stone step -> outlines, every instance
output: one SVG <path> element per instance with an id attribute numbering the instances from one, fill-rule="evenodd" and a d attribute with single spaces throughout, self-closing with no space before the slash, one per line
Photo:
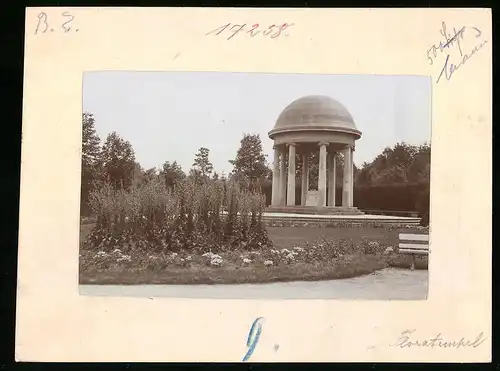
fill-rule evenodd
<path id="1" fill-rule="evenodd" d="M 298 214 L 321 215 L 364 215 L 364 213 L 358 209 L 354 207 L 350 208 L 344 207 L 326 207 L 304 206 L 268 206 L 265 211 L 271 213 L 283 213 Z"/>

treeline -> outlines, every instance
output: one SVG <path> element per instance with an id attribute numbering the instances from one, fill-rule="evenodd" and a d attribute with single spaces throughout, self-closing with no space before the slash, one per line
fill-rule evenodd
<path id="1" fill-rule="evenodd" d="M 187 179 L 193 180 L 198 184 L 204 183 L 208 179 L 224 181 L 230 179 L 236 182 L 245 189 L 254 190 L 260 189 L 266 182 L 271 180 L 271 172 L 262 148 L 261 140 L 258 134 L 245 134 L 241 140 L 241 145 L 234 159 L 228 161 L 234 166 L 230 174 L 216 172 L 210 159 L 210 150 L 202 146 L 195 155 L 192 166 L 186 174 L 176 160 L 166 160 L 160 169 L 154 168 L 145 169 L 137 162 L 134 150 L 130 142 L 121 137 L 117 132 L 110 133 L 101 145 L 101 140 L 95 129 L 95 119 L 92 113 L 84 112 L 82 119 L 83 132 L 82 139 L 82 176 L 81 199 L 81 215 L 88 215 L 92 212 L 90 202 L 90 194 L 106 185 L 115 190 L 128 190 L 139 187 L 155 179 L 160 180 L 166 188 L 172 190 L 175 185 Z"/>
<path id="2" fill-rule="evenodd" d="M 244 134 L 234 159 L 229 160 L 233 168 L 229 174 L 217 173 L 210 160 L 210 149 L 201 147 L 194 156 L 193 165 L 186 174 L 176 160 L 170 159 L 164 162 L 161 168 L 143 169 L 136 159 L 132 144 L 114 132 L 108 135 L 101 146 L 101 141 L 95 130 L 95 117 L 86 111 L 83 115 L 82 173 L 82 184 L 81 205 L 82 215 L 87 215 L 91 213 L 90 201 L 89 197 L 92 191 L 99 190 L 105 184 L 115 190 L 123 190 L 128 191 L 146 184 L 154 179 L 159 180 L 168 189 L 173 189 L 179 182 L 189 179 L 200 185 L 209 179 L 236 182 L 241 188 L 265 194 L 266 203 L 270 205 L 272 176 L 269 164 L 264 154 L 260 137 L 255 134 Z M 371 162 L 364 162 L 360 168 L 355 166 L 354 175 L 354 206 L 363 209 L 418 211 L 422 217 L 428 218 L 430 177 L 430 145 L 411 146 L 405 143 L 398 143 L 392 148 L 386 148 Z M 318 155 L 314 152 L 310 157 L 310 186 L 313 190 L 317 187 Z M 343 157 L 337 156 L 337 203 L 341 200 L 341 193 L 343 169 Z M 296 175 L 298 188 L 296 204 L 300 204 L 301 157 L 298 153 Z"/>

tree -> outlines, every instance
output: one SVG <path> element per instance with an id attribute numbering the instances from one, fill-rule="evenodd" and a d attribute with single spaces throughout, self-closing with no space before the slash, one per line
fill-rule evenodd
<path id="1" fill-rule="evenodd" d="M 88 209 L 88 198 L 95 181 L 99 180 L 101 171 L 100 172 L 101 156 L 100 139 L 96 132 L 94 115 L 85 111 L 82 116 L 82 169 L 81 206 L 83 214 L 87 213 Z"/>
<path id="2" fill-rule="evenodd" d="M 102 162 L 106 180 L 116 189 L 122 188 L 127 189 L 131 186 L 134 178 L 134 174 L 136 169 L 135 154 L 131 144 L 127 141 L 121 138 L 116 132 L 112 132 L 107 137 L 102 149 Z"/>
<path id="3" fill-rule="evenodd" d="M 357 179 L 360 185 L 375 185 L 401 183 L 412 183 L 429 182 L 430 158 L 430 146 L 426 143 L 420 146 L 414 146 L 410 145 L 404 143 L 398 143 L 392 148 L 387 147 L 370 163 L 364 163 L 358 175 Z"/>
<path id="4" fill-rule="evenodd" d="M 132 181 L 133 186 L 140 186 L 144 184 L 144 171 L 141 165 L 137 162 L 134 164 L 133 179 L 133 183 Z"/>
<path id="5" fill-rule="evenodd" d="M 262 143 L 259 134 L 244 134 L 240 142 L 240 147 L 237 152 L 235 160 L 228 160 L 233 165 L 233 169 L 232 173 L 238 178 L 244 179 L 252 183 L 265 179 L 269 174 L 270 170 L 266 163 L 266 158 L 263 152 Z"/>
<path id="6" fill-rule="evenodd" d="M 158 172 L 156 168 L 154 167 L 145 171 L 143 175 L 146 182 L 148 182 L 154 179 L 158 176 Z"/>
<path id="7" fill-rule="evenodd" d="M 410 181 L 415 182 L 428 182 L 430 179 L 430 150 L 430 146 L 426 143 L 417 148 L 412 164 L 409 167 L 409 172 L 408 176 Z"/>
<path id="8" fill-rule="evenodd" d="M 204 179 L 209 178 L 213 170 L 213 166 L 209 159 L 209 148 L 201 147 L 195 155 L 194 164 L 193 162 L 193 167 L 190 172 L 190 175 L 194 176 L 197 180 L 199 178 Z"/>
<path id="9" fill-rule="evenodd" d="M 187 177 L 179 164 L 175 161 L 172 162 L 166 161 L 163 165 L 159 175 L 165 180 L 165 184 L 167 188 L 171 188 L 180 181 Z"/>

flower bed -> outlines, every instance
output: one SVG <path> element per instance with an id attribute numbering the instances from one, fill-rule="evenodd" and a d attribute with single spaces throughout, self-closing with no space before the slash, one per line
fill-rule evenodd
<path id="1" fill-rule="evenodd" d="M 145 253 L 177 252 L 181 250 L 188 250 L 195 253 L 207 248 L 224 251 L 243 246 L 249 249 L 257 249 L 271 245 L 262 218 L 265 201 L 262 195 L 257 192 L 241 189 L 237 183 L 208 180 L 201 182 L 189 179 L 177 184 L 174 189 L 167 189 L 160 180 L 155 180 L 128 190 L 114 189 L 108 184 L 104 184 L 90 195 L 91 206 L 95 216 L 95 226 L 82 242 L 83 249 L 108 252 L 118 246 L 126 252 Z"/>
<path id="2" fill-rule="evenodd" d="M 380 241 L 364 239 L 358 244 L 349 239 L 334 240 L 321 238 L 311 243 L 306 243 L 301 246 L 296 245 L 289 248 L 277 247 L 268 247 L 258 250 L 237 249 L 230 251 L 208 251 L 197 253 L 189 251 L 150 253 L 126 253 L 117 248 L 109 252 L 102 251 L 82 250 L 80 260 L 81 283 L 124 284 L 154 283 L 159 284 L 241 283 L 255 283 L 300 280 L 315 280 L 345 278 L 371 273 L 389 266 L 394 262 L 405 263 L 398 260 L 395 248 Z"/>
<path id="3" fill-rule="evenodd" d="M 80 283 L 113 283 L 117 284 L 152 283 L 240 283 L 343 278 L 370 273 L 396 263 L 403 267 L 407 262 L 397 258 L 397 230 L 410 228 L 425 231 L 427 228 L 369 222 L 362 223 L 338 222 L 262 221 L 264 201 L 258 193 L 242 190 L 236 184 L 212 181 L 198 184 L 189 180 L 179 184 L 174 190 L 167 190 L 162 183 L 154 181 L 129 190 L 114 190 L 106 185 L 91 194 L 92 208 L 96 217 L 88 221 L 82 221 L 80 255 Z M 270 229 L 275 235 L 271 237 L 267 234 Z M 321 236 L 327 229 L 331 234 Z"/>

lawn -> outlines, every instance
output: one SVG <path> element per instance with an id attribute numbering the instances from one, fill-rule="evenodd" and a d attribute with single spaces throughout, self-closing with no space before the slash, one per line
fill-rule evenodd
<path id="1" fill-rule="evenodd" d="M 122 252 L 119 245 L 113 252 L 95 251 L 80 249 L 80 284 L 209 284 L 222 283 L 227 284 L 290 281 L 326 280 L 353 277 L 367 274 L 390 266 L 395 267 L 410 268 L 411 258 L 397 254 L 398 232 L 423 232 L 415 228 L 389 229 L 363 226 L 355 228 L 345 227 L 336 228 L 290 227 L 267 227 L 268 234 L 274 245 L 272 249 L 263 249 L 259 251 L 247 251 L 243 249 L 234 251 L 190 251 L 171 253 L 150 254 L 146 251 L 140 253 Z M 81 229 L 81 240 L 93 229 L 93 224 L 82 224 Z M 419 258 L 416 263 L 416 269 L 427 269 L 427 258 Z M 394 251 L 388 252 L 387 247 L 391 247 Z"/>

